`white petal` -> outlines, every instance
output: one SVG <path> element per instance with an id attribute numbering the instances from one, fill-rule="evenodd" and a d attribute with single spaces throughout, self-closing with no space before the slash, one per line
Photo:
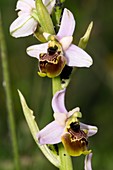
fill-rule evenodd
<path id="1" fill-rule="evenodd" d="M 39 54 L 42 53 L 47 53 L 48 43 L 42 43 L 44 44 L 34 45 L 33 45 L 27 48 L 27 54 L 32 57 L 37 57 L 35 58 L 39 59 Z"/>
<path id="2" fill-rule="evenodd" d="M 51 14 L 53 8 L 56 2 L 56 0 L 42 0 L 47 9 L 50 14 Z"/>
<path id="3" fill-rule="evenodd" d="M 61 25 L 57 35 L 58 39 L 60 39 L 66 36 L 72 36 L 75 28 L 75 20 L 73 15 L 69 10 L 65 8 L 63 14 L 61 22 Z"/>
<path id="4" fill-rule="evenodd" d="M 59 125 L 64 127 L 65 128 L 67 116 L 67 114 L 63 113 L 54 113 L 54 116 L 55 120 Z"/>
<path id="5" fill-rule="evenodd" d="M 71 45 L 65 52 L 65 56 L 67 59 L 67 64 L 68 66 L 72 66 L 75 67 L 73 66 L 78 67 L 90 67 L 92 65 L 93 61 L 91 57 L 82 49 L 75 45 Z"/>
<path id="6" fill-rule="evenodd" d="M 61 44 L 64 51 L 68 49 L 72 42 L 73 38 L 72 36 L 67 36 L 69 37 L 64 37 L 59 41 Z"/>
<path id="7" fill-rule="evenodd" d="M 44 144 L 55 144 L 61 142 L 61 136 L 63 132 L 64 128 L 58 125 L 56 121 L 54 121 L 52 122 L 45 127 L 40 131 L 39 132 L 37 135 L 37 136 L 39 143 L 39 144 L 43 145 Z"/>
<path id="8" fill-rule="evenodd" d="M 30 14 L 31 11 L 34 7 L 35 9 L 35 1 L 33 0 L 19 0 L 17 3 L 16 10 L 20 10 L 24 12 L 28 12 Z"/>
<path id="9" fill-rule="evenodd" d="M 95 135 L 97 133 L 98 129 L 96 126 L 87 125 L 87 124 L 80 123 L 80 129 L 86 130 L 84 129 L 88 130 L 88 135 L 87 133 L 88 137 L 91 136 Z"/>
<path id="10" fill-rule="evenodd" d="M 91 160 L 92 158 L 92 153 L 91 153 L 85 156 L 85 163 L 84 170 L 92 170 Z"/>
<path id="11" fill-rule="evenodd" d="M 54 113 L 68 113 L 65 107 L 65 95 L 66 89 L 63 89 L 63 90 L 56 92 L 56 93 L 53 97 L 52 102 L 52 106 Z"/>
<path id="12" fill-rule="evenodd" d="M 32 17 L 27 14 L 23 14 L 25 15 L 21 15 L 11 24 L 10 28 L 10 32 L 12 36 L 18 38 L 18 37 L 22 37 L 27 36 L 33 34 L 36 29 L 37 25 L 37 23 Z"/>

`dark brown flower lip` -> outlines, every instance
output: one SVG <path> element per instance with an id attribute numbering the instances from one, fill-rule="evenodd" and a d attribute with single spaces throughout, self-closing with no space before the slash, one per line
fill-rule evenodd
<path id="1" fill-rule="evenodd" d="M 59 60 L 61 57 L 60 55 L 56 53 L 52 55 L 47 54 L 49 53 L 43 53 L 45 54 L 41 53 L 39 57 L 39 62 L 41 62 L 42 64 L 42 62 L 54 64 L 58 64 Z"/>
<path id="2" fill-rule="evenodd" d="M 87 138 L 87 134 L 82 130 L 80 129 L 80 125 L 79 121 L 77 122 L 73 122 L 71 123 L 69 128 L 67 128 L 67 132 L 70 133 L 72 141 L 73 140 L 84 141 L 87 145 L 88 143 Z"/>
<path id="3" fill-rule="evenodd" d="M 69 134 L 70 133 L 72 139 L 80 140 L 84 139 L 83 140 L 87 141 L 87 134 L 82 130 L 80 130 L 76 132 L 70 128 L 71 129 L 68 129 Z"/>
<path id="4" fill-rule="evenodd" d="M 80 156 L 81 154 L 85 154 L 85 155 L 90 153 L 91 151 L 90 149 L 88 152 L 88 142 L 86 138 L 82 136 L 82 137 L 79 136 L 78 138 L 78 134 L 77 132 L 76 136 L 72 134 L 72 130 L 70 134 L 70 131 L 67 132 L 65 132 L 61 137 L 62 142 L 69 155 L 74 156 Z"/>
<path id="5" fill-rule="evenodd" d="M 50 55 L 47 53 L 42 53 L 40 54 L 39 63 L 39 69 L 41 73 L 45 73 L 46 75 L 47 76 L 51 78 L 55 77 L 61 74 L 62 71 L 66 63 L 66 59 L 63 55 L 59 55 L 59 54 L 58 52 L 54 53 L 56 54 Z"/>

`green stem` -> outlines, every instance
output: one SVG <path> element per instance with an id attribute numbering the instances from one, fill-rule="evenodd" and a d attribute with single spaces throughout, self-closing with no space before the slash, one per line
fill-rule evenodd
<path id="1" fill-rule="evenodd" d="M 1 57 L 2 63 L 3 77 L 4 81 L 3 82 L 5 90 L 6 96 L 6 101 L 8 113 L 9 126 L 10 128 L 11 138 L 13 150 L 14 157 L 15 169 L 15 170 L 19 170 L 20 168 L 19 157 L 17 144 L 16 135 L 15 126 L 14 117 L 12 103 L 12 99 L 10 87 L 9 73 L 8 69 L 8 65 L 6 51 L 6 47 L 3 33 L 2 29 L 1 16 L 0 14 L 0 34 L 1 50 Z"/>
<path id="2" fill-rule="evenodd" d="M 59 76 L 57 77 L 52 78 L 52 85 L 53 91 L 53 95 L 58 91 L 62 89 L 61 85 L 61 81 Z"/>
<path id="3" fill-rule="evenodd" d="M 58 146 L 59 148 L 60 164 L 60 168 L 58 169 L 63 170 L 73 170 L 71 158 L 67 153 L 62 144 L 61 142 Z"/>

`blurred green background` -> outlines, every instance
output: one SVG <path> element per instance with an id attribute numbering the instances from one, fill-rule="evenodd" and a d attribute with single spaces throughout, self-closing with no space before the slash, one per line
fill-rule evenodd
<path id="1" fill-rule="evenodd" d="M 93 151 L 93 170 L 113 170 L 113 96 L 113 22 L 113 0 L 106 1 L 102 0 L 66 0 L 65 6 L 73 12 L 76 20 L 76 30 L 74 36 L 74 43 L 78 44 L 80 38 L 84 33 L 90 21 L 94 21 L 94 25 L 91 37 L 86 50 L 92 57 L 94 61 L 93 65 L 90 69 L 84 68 L 79 68 L 73 77 L 66 93 L 66 105 L 69 110 L 77 106 L 80 107 L 83 115 L 82 122 L 98 126 L 99 130 L 97 134 L 94 137 L 90 138 L 90 147 Z M 21 91 L 25 97 L 29 106 L 35 113 L 37 121 L 41 129 L 43 127 L 52 120 L 51 97 L 51 79 L 41 78 L 37 75 L 38 65 L 37 59 L 31 58 L 26 54 L 26 48 L 31 45 L 37 43 L 37 41 L 34 37 L 30 36 L 29 37 L 16 39 L 10 36 L 9 31 L 9 27 L 13 20 L 17 17 L 17 13 L 15 12 L 16 0 L 0 0 L 0 7 L 3 23 L 3 29 L 7 46 L 8 62 L 13 102 L 15 123 L 16 123 L 16 131 L 21 163 L 21 170 L 43 170 L 46 168 L 50 170 L 57 169 L 51 164 L 50 164 L 40 151 L 32 138 L 23 114 L 18 96 L 17 89 Z M 8 120 L 5 95 L 3 85 L 3 77 L 1 63 L 1 57 L 0 60 L 0 170 L 14 170 L 13 158 Z M 73 158 L 74 169 L 79 170 L 83 170 L 84 156 Z"/>

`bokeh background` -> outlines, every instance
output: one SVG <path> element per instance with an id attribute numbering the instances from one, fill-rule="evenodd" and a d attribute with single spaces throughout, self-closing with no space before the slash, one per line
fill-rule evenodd
<path id="1" fill-rule="evenodd" d="M 94 137 L 90 138 L 90 147 L 93 151 L 93 158 L 92 162 L 94 170 L 113 170 L 113 11 L 113 0 L 106 1 L 102 0 L 66 0 L 65 7 L 69 8 L 73 13 L 76 19 L 76 28 L 74 36 L 74 43 L 78 44 L 80 38 L 84 33 L 90 21 L 94 21 L 94 25 L 90 40 L 86 49 L 87 52 L 92 56 L 94 63 L 90 69 L 84 68 L 78 69 L 71 81 L 66 94 L 66 106 L 68 110 L 78 106 L 80 107 L 83 115 L 82 122 L 98 126 L 99 130 L 97 134 Z M 49 122 L 52 120 L 51 97 L 51 79 L 41 78 L 37 75 L 38 65 L 37 59 L 31 58 L 26 54 L 26 47 L 39 42 L 34 37 L 30 36 L 29 37 L 16 39 L 10 36 L 9 27 L 13 20 L 17 17 L 17 13 L 15 12 L 16 0 L 0 0 L 0 7 L 3 23 L 3 29 L 7 46 L 8 62 L 12 95 L 13 100 L 14 116 L 16 127 L 16 132 L 19 150 L 21 165 L 21 170 L 43 170 L 46 168 L 50 170 L 55 170 L 56 168 L 50 163 L 48 161 L 40 151 L 34 141 L 31 135 L 24 117 L 21 107 L 17 91 L 19 88 L 25 97 L 29 106 L 34 112 L 40 128 L 44 127 Z M 3 86 L 3 77 L 1 63 L 1 57 L 0 60 L 0 170 L 14 170 L 12 147 L 10 136 L 5 94 Z M 73 158 L 74 169 L 79 170 L 83 170 L 84 156 Z"/>

